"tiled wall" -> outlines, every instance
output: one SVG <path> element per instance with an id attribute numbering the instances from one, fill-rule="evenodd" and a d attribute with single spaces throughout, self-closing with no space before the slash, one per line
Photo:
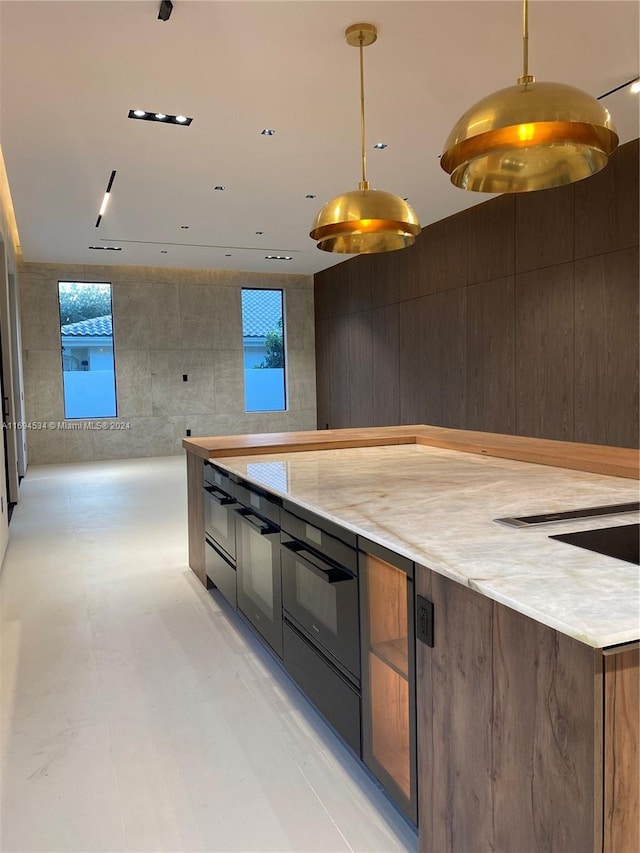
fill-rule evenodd
<path id="1" fill-rule="evenodd" d="M 179 454 L 186 429 L 191 429 L 191 436 L 304 429 L 315 429 L 316 417 L 313 297 L 312 277 L 305 276 L 118 266 L 81 266 L 25 264 L 20 272 L 22 338 L 25 376 L 25 405 L 27 422 L 46 423 L 64 421 L 57 287 L 59 280 L 106 281 L 113 284 L 113 316 L 119 422 L 129 423 L 128 429 L 29 429 L 27 435 L 30 464 Z M 286 324 L 288 412 L 246 413 L 244 409 L 243 361 L 240 291 L 242 287 L 271 287 L 284 289 Z"/>

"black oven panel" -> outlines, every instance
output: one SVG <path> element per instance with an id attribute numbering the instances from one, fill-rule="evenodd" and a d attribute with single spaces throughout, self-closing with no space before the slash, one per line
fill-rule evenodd
<path id="1" fill-rule="evenodd" d="M 277 501 L 253 486 L 245 483 L 235 483 L 235 492 L 240 506 L 235 509 L 237 532 L 237 602 L 238 608 L 278 655 L 282 659 L 282 598 L 279 535 L 280 537 L 279 517 L 280 507 Z"/>
<path id="2" fill-rule="evenodd" d="M 205 533 L 224 554 L 234 563 L 236 559 L 236 535 L 235 520 L 233 508 L 238 505 L 231 490 L 233 486 L 230 480 L 221 478 L 223 485 L 212 484 L 210 480 L 211 476 L 208 465 L 205 469 L 204 496 L 204 509 Z"/>
<path id="3" fill-rule="evenodd" d="M 281 552 L 283 609 L 287 617 L 305 633 L 312 643 L 359 686 L 360 664 L 358 601 L 358 578 L 344 566 L 318 553 L 305 543 L 294 539 L 283 532 L 281 536 Z"/>
<path id="4" fill-rule="evenodd" d="M 311 550 L 319 553 L 349 570 L 352 574 L 357 575 L 358 571 L 356 536 L 332 523 L 309 512 L 300 507 L 296 507 L 296 514 L 287 511 L 285 501 L 285 506 L 281 512 L 281 524 L 282 530 L 289 534 L 292 538 L 308 546 Z"/>

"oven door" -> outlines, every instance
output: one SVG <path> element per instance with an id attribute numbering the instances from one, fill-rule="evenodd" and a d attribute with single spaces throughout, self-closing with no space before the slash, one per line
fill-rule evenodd
<path id="1" fill-rule="evenodd" d="M 359 683 L 360 664 L 358 601 L 358 584 L 357 577 L 340 565 L 321 556 L 305 545 L 282 534 L 281 548 L 283 601 L 283 608 L 292 621 L 302 628 L 319 649 L 328 656 Z"/>
<path id="2" fill-rule="evenodd" d="M 205 531 L 209 538 L 235 562 L 236 558 L 236 523 L 233 509 L 237 504 L 236 500 L 216 485 L 204 484 L 204 494 Z"/>
<path id="3" fill-rule="evenodd" d="M 237 600 L 238 608 L 247 618 L 278 655 L 282 658 L 282 603 L 279 537 L 280 528 L 247 508 L 235 509 L 237 524 Z"/>

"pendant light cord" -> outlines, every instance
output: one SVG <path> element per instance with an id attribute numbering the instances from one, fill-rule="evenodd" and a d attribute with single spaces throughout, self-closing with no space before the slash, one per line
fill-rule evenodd
<path id="1" fill-rule="evenodd" d="M 528 43 L 529 39 L 528 24 L 528 0 L 523 0 L 522 30 L 523 50 L 523 74 L 518 80 L 518 84 L 523 84 L 526 90 L 528 83 L 534 82 L 535 78 L 529 74 L 529 70 Z"/>
<path id="2" fill-rule="evenodd" d="M 360 186 L 361 191 L 369 188 L 366 176 L 366 160 L 365 137 L 365 105 L 364 82 L 364 70 L 363 49 L 364 33 L 360 32 L 359 41 L 360 75 L 361 125 L 361 154 L 362 180 Z"/>

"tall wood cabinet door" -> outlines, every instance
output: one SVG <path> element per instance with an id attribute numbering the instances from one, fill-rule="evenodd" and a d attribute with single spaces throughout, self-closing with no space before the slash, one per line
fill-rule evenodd
<path id="1" fill-rule="evenodd" d="M 491 628 L 492 601 L 423 567 L 417 566 L 417 593 L 434 603 L 434 644 L 432 648 L 417 640 L 416 649 L 419 825 L 421 853 L 467 853 L 493 850 L 491 758 L 492 684 L 491 660 L 492 642 Z M 516 847 L 507 852 L 516 853 Z"/>
<path id="2" fill-rule="evenodd" d="M 395 304 L 374 309 L 371 313 L 372 357 L 373 377 L 373 426 L 396 425 L 400 423 L 399 343 L 399 305 Z"/>
<path id="3" fill-rule="evenodd" d="M 640 717 L 639 685 L 640 681 L 640 652 L 636 649 L 605 657 L 605 709 L 604 826 L 604 853 L 636 853 L 640 848 L 640 813 L 639 809 L 640 789 L 640 758 L 638 724 Z"/>
<path id="4" fill-rule="evenodd" d="M 315 326 L 316 385 L 317 407 L 317 429 L 329 428 L 331 415 L 330 405 L 330 387 L 331 379 L 329 355 L 329 320 L 317 320 Z"/>
<path id="5" fill-rule="evenodd" d="M 614 152 L 605 168 L 585 181 L 575 183 L 575 258 L 579 259 L 631 247 L 638 244 L 639 182 L 638 178 L 639 156 L 639 143 L 637 139 L 621 146 Z"/>
<path id="6" fill-rule="evenodd" d="M 515 381 L 516 393 L 516 435 L 563 440 L 574 440 L 573 410 L 574 406 L 574 265 L 570 263 L 516 275 L 515 279 L 516 333 Z"/>
<path id="7" fill-rule="evenodd" d="M 504 606 L 494 603 L 493 652 L 493 779 L 494 851 L 585 853 L 602 849 L 602 657 L 596 650 Z"/>
<path id="8" fill-rule="evenodd" d="M 638 392 L 639 326 L 638 295 L 638 246 L 621 251 L 577 261 L 575 265 L 575 440 L 581 442 L 631 447 L 638 447 L 639 396 Z"/>
<path id="9" fill-rule="evenodd" d="M 466 429 L 512 434 L 515 430 L 515 390 L 514 371 L 515 327 L 514 312 L 515 308 L 514 277 L 509 277 L 470 286 L 467 290 L 466 420 Z"/>
<path id="10" fill-rule="evenodd" d="M 370 311 L 361 311 L 348 315 L 349 359 L 349 387 L 350 427 L 369 427 L 373 425 L 373 375 L 372 362 L 373 352 Z"/>
<path id="11" fill-rule="evenodd" d="M 351 426 L 350 413 L 350 376 L 349 353 L 349 318 L 346 314 L 329 320 L 327 324 L 329 343 L 330 408 L 329 428 L 347 428 Z"/>
<path id="12" fill-rule="evenodd" d="M 502 853 L 591 853 L 602 850 L 602 659 L 597 651 L 429 570 L 417 567 L 417 593 L 433 602 L 433 648 L 418 640 L 416 648 L 419 820 L 421 853 L 465 853 L 491 851 Z"/>

